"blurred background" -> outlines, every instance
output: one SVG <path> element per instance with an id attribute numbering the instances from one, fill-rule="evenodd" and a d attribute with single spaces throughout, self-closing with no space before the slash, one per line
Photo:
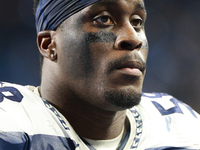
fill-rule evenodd
<path id="1" fill-rule="evenodd" d="M 198 112 L 200 113 L 200 0 L 145 0 L 148 14 L 148 17 L 146 25 L 146 31 L 149 42 L 149 46 L 150 50 L 147 65 L 147 72 L 144 84 L 144 92 L 161 92 L 168 93 L 174 96 L 178 99 L 188 104 Z M 8 0 L 10 1 L 0 0 L 0 77 L 0 81 L 10 82 L 25 85 L 39 85 L 40 81 L 40 71 L 39 54 L 36 43 L 36 36 L 34 18 L 32 8 L 33 4 L 32 0 Z"/>

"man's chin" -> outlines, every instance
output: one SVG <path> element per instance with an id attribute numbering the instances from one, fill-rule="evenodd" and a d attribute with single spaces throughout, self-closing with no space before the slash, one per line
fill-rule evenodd
<path id="1" fill-rule="evenodd" d="M 104 97 L 106 101 L 117 107 L 122 109 L 126 109 L 131 108 L 139 104 L 141 100 L 142 93 L 137 93 L 132 91 L 132 90 L 121 91 L 115 90 L 111 90 L 113 91 L 105 91 L 104 93 Z"/>

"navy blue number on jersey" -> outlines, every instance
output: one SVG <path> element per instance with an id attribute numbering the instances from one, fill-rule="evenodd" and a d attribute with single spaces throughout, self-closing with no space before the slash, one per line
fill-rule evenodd
<path id="1" fill-rule="evenodd" d="M 4 98 L 6 98 L 12 101 L 19 102 L 21 102 L 23 98 L 23 95 L 18 91 L 19 90 L 13 87 L 0 87 L 0 102 L 3 102 Z"/>
<path id="2" fill-rule="evenodd" d="M 183 111 L 181 110 L 180 105 L 182 105 L 186 107 L 191 113 L 193 116 L 197 118 L 197 117 L 194 112 L 192 108 L 184 103 L 180 101 L 173 97 L 170 99 L 168 99 L 170 102 L 174 104 L 174 107 L 167 109 L 164 108 L 161 103 L 162 101 L 160 103 L 157 101 L 152 101 L 152 102 L 154 105 L 159 111 L 163 116 L 168 115 L 175 113 L 182 113 L 183 115 Z M 151 96 L 143 94 L 143 96 L 150 98 L 162 98 L 164 96 L 168 96 L 168 94 L 160 93 L 153 93 Z"/>

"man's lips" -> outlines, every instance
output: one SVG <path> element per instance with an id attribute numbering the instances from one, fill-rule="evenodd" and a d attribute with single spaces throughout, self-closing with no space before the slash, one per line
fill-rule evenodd
<path id="1" fill-rule="evenodd" d="M 118 65 L 116 68 L 117 70 L 124 74 L 130 75 L 133 76 L 138 77 L 142 76 L 143 73 L 145 69 L 146 68 L 144 64 L 139 61 L 135 60 L 133 61 L 127 61 Z"/>
<path id="2" fill-rule="evenodd" d="M 119 70 L 122 72 L 120 73 L 122 73 L 133 76 L 138 77 L 142 76 L 142 72 L 137 68 L 123 68 Z"/>
<path id="3" fill-rule="evenodd" d="M 125 75 L 124 77 L 128 76 L 126 77 L 130 78 L 131 77 L 136 78 L 134 77 L 138 78 L 141 77 L 144 73 L 146 69 L 146 64 L 141 58 L 141 57 L 135 54 L 131 55 L 127 55 L 118 59 L 114 60 L 116 61 L 112 61 L 108 64 L 109 66 L 109 68 L 108 73 L 115 72 L 119 75 L 119 74 L 124 75 Z"/>

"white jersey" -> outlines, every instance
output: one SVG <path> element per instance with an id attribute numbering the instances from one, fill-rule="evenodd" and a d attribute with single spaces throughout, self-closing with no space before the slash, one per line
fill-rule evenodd
<path id="1" fill-rule="evenodd" d="M 78 136 L 64 116 L 46 101 L 28 87 L 7 83 L 0 83 L 0 150 L 76 150 L 95 150 L 88 143 Z M 127 110 L 127 116 L 129 123 L 129 129 L 126 134 L 118 149 L 129 150 L 141 150 L 186 149 L 191 149 L 196 150 L 200 149 L 200 116 L 187 105 L 169 95 L 160 93 L 143 93 L 141 103 L 135 107 Z"/>

